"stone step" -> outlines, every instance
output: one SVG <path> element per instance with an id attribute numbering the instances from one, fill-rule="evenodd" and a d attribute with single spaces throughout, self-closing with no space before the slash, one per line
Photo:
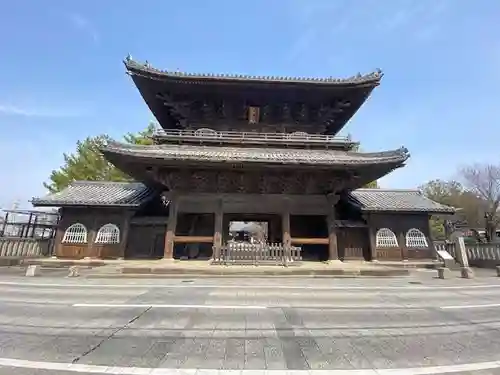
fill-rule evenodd
<path id="1" fill-rule="evenodd" d="M 241 277 L 248 276 L 253 277 L 280 276 L 333 277 L 331 276 L 370 277 L 400 277 L 409 275 L 409 270 L 401 268 L 374 267 L 370 268 L 330 268 L 316 269 L 296 267 L 284 267 L 240 266 L 234 266 L 220 267 L 210 266 L 201 268 L 167 267 L 125 267 L 120 268 L 122 277 L 138 277 L 142 275 L 149 276 L 164 276 L 168 277 L 177 276 L 183 277 L 200 276 L 206 277 L 219 276 L 234 276 Z M 91 272 L 88 276 L 95 275 L 108 276 L 119 276 L 119 271 L 115 270 L 108 273 L 102 269 L 97 272 Z"/>

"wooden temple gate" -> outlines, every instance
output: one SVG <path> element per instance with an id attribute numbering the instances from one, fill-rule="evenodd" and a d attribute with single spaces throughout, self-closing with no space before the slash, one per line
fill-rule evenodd
<path id="1" fill-rule="evenodd" d="M 243 217 L 249 214 L 273 215 L 281 218 L 281 243 L 283 254 L 290 254 L 292 250 L 303 245 L 325 245 L 328 249 L 327 259 L 331 261 L 339 261 L 339 255 L 337 245 L 337 231 L 334 205 L 337 201 L 324 196 L 300 196 L 291 198 L 284 195 L 267 196 L 263 195 L 258 196 L 244 195 L 220 195 L 180 196 L 169 192 L 168 197 L 170 210 L 168 219 L 164 245 L 164 259 L 174 259 L 174 245 L 179 244 L 191 244 L 195 243 L 213 246 L 213 258 L 218 260 L 227 258 L 228 248 L 223 246 L 226 239 L 224 225 L 227 221 L 227 216 L 239 215 Z M 290 227 L 290 218 L 294 211 L 323 217 L 329 230 L 324 238 L 312 238 L 292 237 Z M 204 214 L 209 213 L 213 215 L 213 235 L 186 235 L 178 233 L 177 228 L 179 213 L 191 213 Z M 269 258 L 267 250 L 262 249 L 251 256 Z M 279 258 L 287 257 L 284 255 L 279 255 Z"/>

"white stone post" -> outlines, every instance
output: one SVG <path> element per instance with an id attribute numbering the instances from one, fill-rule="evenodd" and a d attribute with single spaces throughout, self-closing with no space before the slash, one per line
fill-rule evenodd
<path id="1" fill-rule="evenodd" d="M 467 254 L 464 238 L 461 236 L 455 238 L 456 255 L 457 259 L 461 266 L 461 278 L 473 278 L 474 275 L 471 269 L 470 270 Z"/>
<path id="2" fill-rule="evenodd" d="M 40 276 L 41 274 L 41 270 L 39 265 L 29 265 L 26 271 L 26 276 L 31 277 Z"/>

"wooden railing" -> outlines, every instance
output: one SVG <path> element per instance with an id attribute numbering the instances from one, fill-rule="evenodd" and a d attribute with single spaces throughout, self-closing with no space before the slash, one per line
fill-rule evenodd
<path id="1" fill-rule="evenodd" d="M 212 264 L 222 264 L 226 265 L 237 264 L 262 265 L 272 265 L 287 266 L 298 265 L 302 259 L 301 256 L 301 248 L 294 246 L 287 248 L 281 244 L 261 244 L 239 243 L 229 243 L 226 245 L 222 246 L 220 253 L 218 254 L 215 248 L 213 250 L 213 260 Z"/>
<path id="2" fill-rule="evenodd" d="M 51 240 L 48 239 L 20 238 L 0 237 L 0 257 L 36 257 L 45 256 L 49 255 L 51 247 Z"/>
<path id="3" fill-rule="evenodd" d="M 229 131 L 217 131 L 210 129 L 187 130 L 167 129 L 159 129 L 153 134 L 153 138 L 166 140 L 198 142 L 219 143 L 242 143 L 273 144 L 271 143 L 281 144 L 314 145 L 337 144 L 341 143 L 354 144 L 350 137 L 326 135 L 322 134 L 309 134 L 304 132 L 284 133 L 243 132 Z"/>

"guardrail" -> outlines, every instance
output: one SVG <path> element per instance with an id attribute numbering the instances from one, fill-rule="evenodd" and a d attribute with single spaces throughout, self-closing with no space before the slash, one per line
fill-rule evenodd
<path id="1" fill-rule="evenodd" d="M 302 259 L 300 247 L 292 246 L 287 248 L 281 244 L 261 244 L 239 243 L 229 243 L 221 248 L 220 254 L 218 255 L 214 247 L 213 255 L 214 253 L 212 264 L 219 264 L 230 265 L 234 264 L 267 265 L 275 265 L 284 266 L 299 265 Z"/>
<path id="2" fill-rule="evenodd" d="M 274 143 L 297 144 L 334 144 L 343 143 L 354 144 L 350 137 L 338 136 L 319 134 L 309 134 L 304 132 L 282 133 L 241 132 L 229 131 L 216 131 L 211 129 L 201 128 L 203 129 L 191 130 L 165 129 L 159 129 L 154 132 L 153 138 L 169 140 L 178 140 L 216 142 L 220 142 L 257 143 Z"/>

